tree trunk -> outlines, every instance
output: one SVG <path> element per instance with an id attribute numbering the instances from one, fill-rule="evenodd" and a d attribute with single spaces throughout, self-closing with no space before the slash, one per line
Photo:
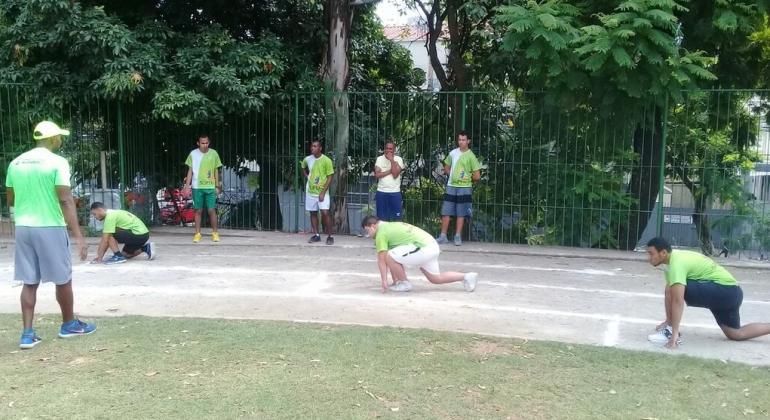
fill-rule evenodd
<path id="1" fill-rule="evenodd" d="M 335 174 L 332 187 L 333 209 L 333 215 L 334 231 L 338 233 L 349 233 L 347 209 L 348 171 L 348 156 L 347 152 L 349 139 L 349 102 L 347 92 L 336 92 L 332 101 L 332 110 L 334 117 L 335 134 L 334 139 L 335 161 Z"/>
<path id="2" fill-rule="evenodd" d="M 333 125 L 333 130 L 328 130 L 333 138 L 327 138 L 327 145 L 331 139 L 334 153 L 335 173 L 331 188 L 334 230 L 339 233 L 344 233 L 348 232 L 347 213 L 347 192 L 349 124 L 349 103 L 346 91 L 349 83 L 349 65 L 348 52 L 352 14 L 349 0 L 327 0 L 325 11 L 329 38 L 325 48 L 325 53 L 322 74 L 327 86 L 332 89 L 331 108 L 331 115 L 327 116 L 326 126 Z"/>
<path id="3" fill-rule="evenodd" d="M 624 250 L 633 250 L 641 237 L 652 215 L 659 192 L 660 174 L 660 162 L 663 140 L 662 111 L 661 107 L 656 107 L 654 114 L 653 130 L 651 134 L 649 128 L 640 123 L 634 132 L 634 139 L 633 144 L 634 150 L 640 157 L 639 162 L 633 170 L 629 188 L 631 196 L 639 201 L 636 211 L 631 212 L 627 229 L 620 241 L 619 247 Z"/>
<path id="4" fill-rule="evenodd" d="M 450 74 L 450 84 L 453 89 L 457 91 L 464 92 L 468 90 L 469 84 L 468 70 L 464 58 L 463 59 L 465 40 L 463 34 L 463 29 L 460 24 L 458 17 L 458 6 L 455 0 L 447 0 L 447 24 L 450 38 L 449 53 L 447 58 Z"/>
<path id="5" fill-rule="evenodd" d="M 714 255 L 714 247 L 711 238 L 711 234 L 708 215 L 709 205 L 709 200 L 706 194 L 700 194 L 701 196 L 696 198 L 693 216 L 693 223 L 695 224 L 702 252 L 708 256 Z M 693 188 L 689 189 L 695 198 L 697 189 Z"/>

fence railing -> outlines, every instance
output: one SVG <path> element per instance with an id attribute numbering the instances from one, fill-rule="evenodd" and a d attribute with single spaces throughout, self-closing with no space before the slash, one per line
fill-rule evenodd
<path id="1" fill-rule="evenodd" d="M 0 91 L 0 180 L 4 191 L 5 169 L 14 157 L 33 146 L 30 131 L 37 119 L 53 118 L 73 131 L 62 150 L 73 166 L 73 190 L 80 199 L 83 223 L 89 223 L 86 204 L 98 198 L 113 207 L 128 208 L 153 225 L 190 223 L 187 198 L 175 192 L 186 174 L 185 157 L 195 146 L 198 134 L 206 133 L 224 161 L 224 190 L 217 209 L 226 228 L 300 231 L 309 229 L 298 163 L 308 153 L 310 140 L 321 139 L 336 165 L 347 165 L 346 188 L 335 188 L 334 202 L 346 204 L 348 231 L 358 233 L 361 217 L 374 208 L 373 163 L 387 140 L 394 140 L 406 165 L 402 178 L 404 220 L 437 233 L 445 179 L 440 162 L 454 146 L 458 130 L 467 130 L 472 149 L 482 162 L 482 180 L 474 186 L 473 215 L 464 232 L 465 239 L 490 242 L 630 249 L 661 233 L 678 246 L 696 247 L 715 253 L 722 251 L 756 259 L 766 258 L 770 243 L 770 137 L 767 126 L 767 92 L 735 90 L 684 92 L 682 101 L 660 101 L 603 115 L 589 108 L 550 103 L 544 93 L 455 92 L 449 93 L 394 92 L 290 93 L 277 95 L 260 110 L 199 125 L 181 125 L 154 119 L 144 105 L 89 100 L 60 105 L 39 100 L 19 86 L 1 86 Z M 346 136 L 340 136 L 333 105 L 343 94 L 348 104 Z M 3 195 L 2 216 L 8 212 Z"/>

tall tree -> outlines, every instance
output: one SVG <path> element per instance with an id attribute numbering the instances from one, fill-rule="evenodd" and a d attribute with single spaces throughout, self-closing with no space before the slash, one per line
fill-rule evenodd
<path id="1" fill-rule="evenodd" d="M 548 0 L 540 3 L 528 2 L 523 5 L 499 6 L 494 22 L 503 32 L 501 50 L 525 60 L 518 60 L 519 66 L 513 70 L 511 80 L 523 80 L 515 73 L 528 75 L 530 88 L 546 90 L 553 104 L 570 109 L 589 109 L 624 123 L 629 120 L 637 122 L 633 138 L 633 148 L 638 157 L 632 173 L 629 191 L 638 206 L 620 243 L 622 249 L 633 249 L 646 225 L 657 198 L 660 179 L 660 154 L 662 150 L 663 115 L 667 110 L 667 98 L 680 99 L 682 90 L 697 87 L 699 82 L 716 79 L 706 68 L 713 62 L 701 52 L 690 52 L 679 45 L 679 27 L 676 13 L 687 9 L 674 0 L 629 0 L 618 5 L 614 2 L 585 2 L 573 5 L 557 0 Z"/>

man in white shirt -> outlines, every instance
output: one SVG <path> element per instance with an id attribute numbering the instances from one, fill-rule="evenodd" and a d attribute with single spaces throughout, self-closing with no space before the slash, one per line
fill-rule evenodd
<path id="1" fill-rule="evenodd" d="M 402 215 L 401 172 L 404 167 L 404 163 L 401 157 L 395 155 L 395 151 L 396 147 L 394 142 L 390 141 L 385 144 L 383 155 L 379 156 L 376 161 L 374 170 L 375 176 L 378 180 L 376 196 L 376 202 L 377 216 L 380 220 L 389 221 L 402 221 Z"/>

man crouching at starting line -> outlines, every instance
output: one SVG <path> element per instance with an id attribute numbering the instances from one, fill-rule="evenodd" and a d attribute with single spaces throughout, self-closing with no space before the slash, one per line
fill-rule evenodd
<path id="1" fill-rule="evenodd" d="M 376 216 L 366 216 L 361 224 L 368 237 L 373 237 L 378 255 L 378 265 L 381 276 L 383 294 L 388 291 L 407 292 L 413 288 L 407 278 L 404 266 L 418 267 L 430 282 L 436 284 L 442 284 L 462 281 L 466 291 L 470 292 L 474 291 L 477 281 L 477 273 L 447 272 L 440 273 L 438 259 L 441 250 L 433 236 L 421 229 L 410 224 L 399 222 L 388 222 L 380 221 Z M 388 286 L 388 269 L 394 282 Z"/>

